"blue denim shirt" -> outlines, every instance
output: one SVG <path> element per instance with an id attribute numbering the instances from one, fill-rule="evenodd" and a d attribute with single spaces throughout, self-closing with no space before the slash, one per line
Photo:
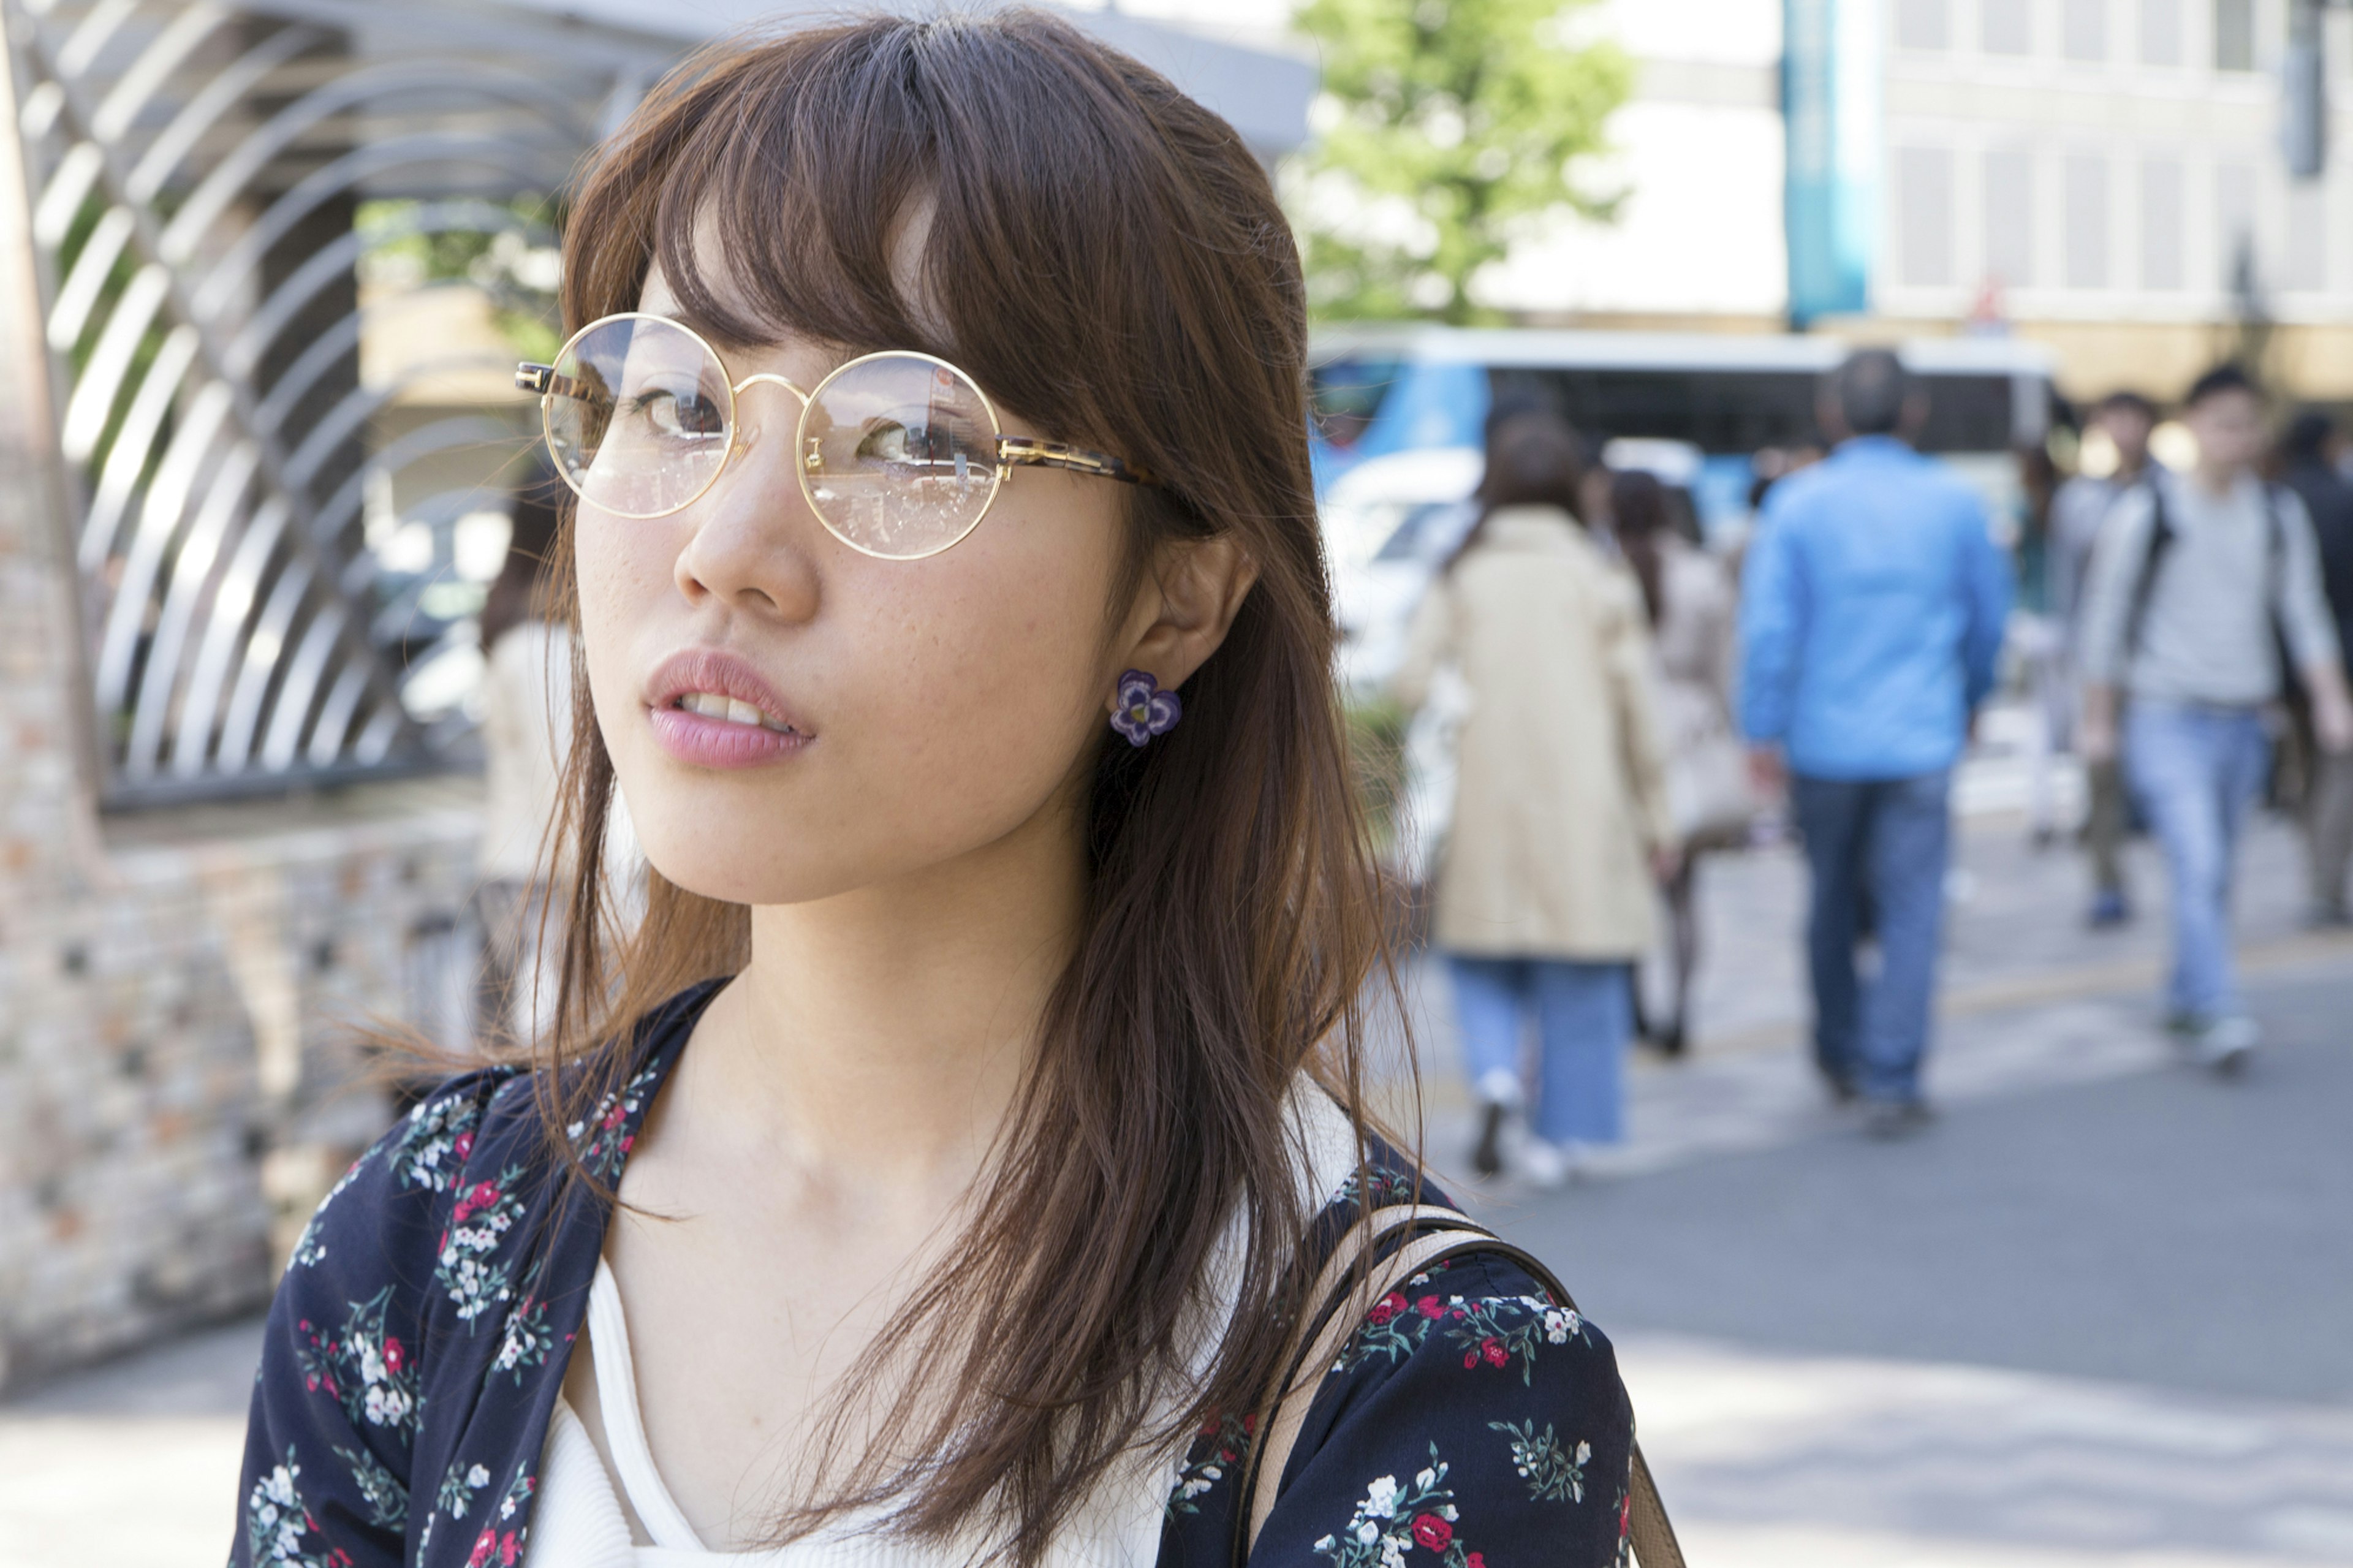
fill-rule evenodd
<path id="1" fill-rule="evenodd" d="M 1844 443 L 1827 461 L 1788 479 L 1770 492 L 1744 569 L 1742 728 L 1753 742 L 1780 742 L 1794 772 L 1817 778 L 1907 778 L 1952 766 L 1963 747 L 1969 711 L 1991 689 L 2010 593 L 2010 574 L 1975 495 L 1945 468 L 1891 437 L 1865 437 Z"/>

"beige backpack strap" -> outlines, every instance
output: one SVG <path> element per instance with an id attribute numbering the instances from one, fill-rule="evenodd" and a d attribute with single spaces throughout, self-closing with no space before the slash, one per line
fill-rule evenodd
<path id="1" fill-rule="evenodd" d="M 1329 1302 L 1339 1283 L 1384 1237 L 1410 1223 L 1428 1222 L 1445 1227 L 1410 1241 L 1377 1265 L 1348 1298 L 1308 1321 L 1305 1344 L 1286 1361 L 1285 1376 L 1258 1419 L 1248 1478 L 1247 1509 L 1235 1568 L 1243 1568 L 1272 1510 L 1283 1473 L 1324 1375 L 1373 1305 L 1412 1277 L 1454 1255 L 1496 1253 L 1520 1264 L 1565 1307 L 1577 1310 L 1573 1300 L 1546 1267 L 1522 1249 L 1489 1233 L 1458 1211 L 1428 1205 L 1399 1206 L 1370 1215 L 1339 1242 L 1316 1283 L 1310 1307 Z M 1630 1453 L 1629 1529 L 1637 1568 L 1685 1568 L 1683 1557 L 1638 1442 Z"/>
<path id="2" fill-rule="evenodd" d="M 1377 1211 L 1341 1240 L 1316 1283 L 1310 1311 L 1328 1304 L 1342 1280 L 1384 1237 L 1406 1225 L 1426 1220 L 1448 1227 L 1413 1240 L 1375 1266 L 1348 1297 L 1306 1320 L 1307 1336 L 1286 1361 L 1287 1374 L 1257 1421 L 1245 1551 L 1253 1548 L 1280 1487 L 1282 1476 L 1324 1373 L 1373 1305 L 1431 1261 L 1450 1252 L 1489 1244 L 1493 1239 L 1458 1211 L 1424 1205 Z"/>

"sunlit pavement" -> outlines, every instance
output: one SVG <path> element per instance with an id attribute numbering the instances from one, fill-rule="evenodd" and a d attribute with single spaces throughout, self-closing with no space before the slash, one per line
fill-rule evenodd
<path id="1" fill-rule="evenodd" d="M 2145 846 L 2137 851 L 2143 921 L 2122 933 L 2083 931 L 2081 866 L 2063 847 L 2034 853 L 2012 819 L 1979 819 L 1963 837 L 1932 1090 L 1944 1114 L 1921 1138 L 1880 1146 L 1825 1106 L 1799 1052 L 1804 1015 L 1794 931 L 1802 879 L 1786 852 L 1756 853 L 1706 868 L 1708 942 L 1693 1060 L 1633 1071 L 1630 1141 L 1599 1174 L 1560 1193 L 1466 1192 L 1498 1225 L 1546 1255 L 1618 1343 L 1654 1466 L 1698 1568 L 2207 1568 L 2353 1562 L 2353 942 L 2300 931 L 2293 835 L 2267 821 L 2252 837 L 2238 910 L 2251 996 L 2272 1037 L 2245 1079 L 2225 1084 L 2175 1060 L 2154 1029 L 2163 891 Z M 0 1405 L 0 1568 L 218 1563 L 234 1529 L 236 1473 L 258 1324 L 222 1329 Z M 1458 1164 L 1467 1136 L 1440 974 L 1425 963 L 1409 972 L 1426 1072 L 1430 1152 L 1441 1169 Z"/>

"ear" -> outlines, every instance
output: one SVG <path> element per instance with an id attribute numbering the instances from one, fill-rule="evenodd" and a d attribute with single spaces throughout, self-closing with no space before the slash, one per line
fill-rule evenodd
<path id="1" fill-rule="evenodd" d="M 1258 574 L 1258 565 L 1230 532 L 1206 539 L 1173 541 L 1160 547 L 1139 588 L 1135 602 L 1113 647 L 1114 661 L 1106 677 L 1106 709 L 1116 707 L 1113 687 L 1120 672 L 1132 668 L 1148 671 L 1162 688 L 1174 690 L 1203 665 L 1222 643 Z"/>

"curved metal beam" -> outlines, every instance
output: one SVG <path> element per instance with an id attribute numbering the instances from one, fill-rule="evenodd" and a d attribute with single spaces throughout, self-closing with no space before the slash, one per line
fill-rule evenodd
<path id="1" fill-rule="evenodd" d="M 132 500 L 164 421 L 193 363 L 196 346 L 193 331 L 183 326 L 165 337 L 119 428 L 92 499 L 78 552 L 78 563 L 85 572 L 96 572 L 112 551 L 116 531 Z"/>
<path id="2" fill-rule="evenodd" d="M 411 721 L 402 703 L 396 699 L 380 705 L 352 747 L 353 761 L 363 766 L 379 766 L 388 758 L 394 744 Z"/>
<path id="3" fill-rule="evenodd" d="M 93 683 L 100 706 L 111 711 L 123 702 L 165 554 L 186 514 L 186 503 L 203 463 L 230 411 L 231 400 L 227 388 L 216 382 L 205 384 L 192 400 L 141 503 L 139 519 L 102 626 Z"/>
<path id="4" fill-rule="evenodd" d="M 345 667 L 322 705 L 305 752 L 305 760 L 316 767 L 334 764 L 367 684 L 367 671 L 364 667 L 353 665 Z"/>
<path id="5" fill-rule="evenodd" d="M 215 124 L 279 67 L 325 39 L 327 35 L 311 27 L 296 26 L 273 33 L 215 76 L 186 101 L 174 120 L 145 151 L 124 182 L 126 196 L 142 205 L 152 202 L 184 160 Z"/>
<path id="6" fill-rule="evenodd" d="M 119 29 L 136 13 L 140 0 L 99 0 L 77 25 L 55 56 L 55 68 L 59 76 L 72 81 L 86 73 Z"/>
<path id="7" fill-rule="evenodd" d="M 31 231 L 37 245 L 53 251 L 63 243 L 74 220 L 104 171 L 104 150 L 96 142 L 83 141 L 70 146 L 50 174 L 32 209 Z"/>
<path id="8" fill-rule="evenodd" d="M 194 255 L 203 237 L 235 198 L 280 154 L 319 121 L 375 99 L 418 89 L 447 93 L 454 87 L 470 88 L 538 113 L 576 144 L 583 139 L 582 129 L 569 118 L 570 100 L 562 93 L 517 74 L 472 61 L 394 62 L 364 68 L 333 79 L 284 108 L 251 133 L 212 169 L 163 233 L 159 255 L 170 264 L 183 265 Z"/>
<path id="9" fill-rule="evenodd" d="M 273 676 L 279 668 L 290 626 L 312 581 L 313 570 L 310 557 L 299 556 L 288 560 L 246 641 L 244 655 L 224 720 L 216 760 L 223 771 L 240 770 L 250 761 L 254 739 Z"/>
<path id="10" fill-rule="evenodd" d="M 84 462 L 92 455 L 139 344 L 164 302 L 170 289 L 169 273 L 159 265 L 152 262 L 142 268 L 126 286 L 73 390 L 61 425 L 60 444 L 64 456 L 73 463 Z"/>
<path id="11" fill-rule="evenodd" d="M 170 585 L 158 617 L 139 686 L 124 755 L 124 773 L 134 780 L 151 777 L 159 770 L 173 698 L 188 674 L 182 658 L 208 589 L 216 588 L 220 551 L 259 472 L 259 454 L 249 441 L 233 447 L 217 469 L 174 560 Z"/>
<path id="12" fill-rule="evenodd" d="M 350 612 L 341 601 L 330 600 L 316 608 L 290 659 L 286 662 L 260 756 L 260 763 L 266 771 L 283 772 L 294 764 L 320 684 Z"/>
<path id="13" fill-rule="evenodd" d="M 118 79 L 99 105 L 90 125 L 93 137 L 102 142 L 116 142 L 135 125 L 147 104 L 174 71 L 213 34 L 231 20 L 228 11 L 208 0 L 201 0 L 186 6 L 153 37 L 137 60 Z"/>
<path id="14" fill-rule="evenodd" d="M 173 746 L 171 771 L 177 778 L 193 778 L 204 773 L 230 672 L 269 560 L 292 518 L 291 510 L 281 496 L 273 496 L 264 501 L 248 523 L 208 606 L 205 632 L 183 701 Z"/>
<path id="15" fill-rule="evenodd" d="M 135 231 L 135 218 L 128 208 L 119 205 L 109 207 L 92 228 L 58 294 L 46 328 L 49 347 L 60 353 L 69 353 L 79 340 L 120 256 Z"/>
<path id="16" fill-rule="evenodd" d="M 318 206 L 379 174 L 406 164 L 430 162 L 472 163 L 511 174 L 516 167 L 516 154 L 553 153 L 516 139 L 428 131 L 368 143 L 321 167 L 291 187 L 243 232 L 192 293 L 193 307 L 202 318 L 211 319 L 227 305 L 248 277 L 259 268 L 269 249 Z M 529 227 L 511 215 L 501 228 Z"/>

